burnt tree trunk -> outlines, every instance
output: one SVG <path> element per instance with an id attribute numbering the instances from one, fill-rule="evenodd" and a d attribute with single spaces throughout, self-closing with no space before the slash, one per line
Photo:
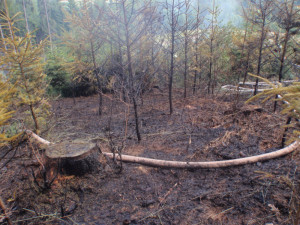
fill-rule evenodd
<path id="1" fill-rule="evenodd" d="M 125 5 L 124 0 L 122 3 L 122 7 L 124 19 L 125 32 L 126 44 L 127 54 L 128 66 L 127 66 L 129 77 L 129 94 L 131 99 L 133 103 L 134 109 L 135 123 L 136 133 L 138 141 L 139 143 L 141 140 L 141 135 L 139 129 L 139 125 L 138 106 L 136 100 L 135 93 L 133 72 L 132 65 L 132 60 L 131 51 L 130 38 L 129 27 Z"/>
<path id="2" fill-rule="evenodd" d="M 175 20 L 175 4 L 174 0 L 172 1 L 171 18 L 171 47 L 170 58 L 171 56 L 169 79 L 169 102 L 170 116 L 173 112 L 172 95 L 173 80 L 174 68 L 174 64 L 175 46 L 175 31 L 176 27 Z"/>
<path id="3" fill-rule="evenodd" d="M 195 50 L 195 68 L 194 72 L 193 89 L 193 95 L 195 95 L 196 91 L 196 86 L 197 78 L 199 74 L 198 72 L 200 68 L 201 70 L 201 65 L 199 65 L 199 52 L 198 54 L 199 48 L 199 35 L 200 17 L 200 5 L 199 0 L 197 6 L 197 11 L 196 30 Z M 200 59 L 201 61 L 201 58 Z M 200 81 L 200 78 L 199 79 Z"/>
<path id="4" fill-rule="evenodd" d="M 283 72 L 287 50 L 288 43 L 291 35 L 290 36 L 290 32 L 292 28 L 292 20 L 294 4 L 294 0 L 291 2 L 290 9 L 291 10 L 287 10 L 287 14 L 286 16 L 287 18 L 285 26 L 286 25 L 285 30 L 286 28 L 286 30 L 284 38 L 284 41 L 282 53 L 280 59 L 279 77 L 278 78 L 279 82 L 281 82 L 283 77 Z M 276 111 L 277 107 L 277 101 L 275 101 L 274 104 L 274 112 Z M 278 95 L 276 95 L 276 100 L 278 97 Z M 286 8 L 288 8 L 287 5 Z"/>

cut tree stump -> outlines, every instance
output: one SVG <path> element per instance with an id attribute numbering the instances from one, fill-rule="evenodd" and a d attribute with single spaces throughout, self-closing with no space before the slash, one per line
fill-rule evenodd
<path id="1" fill-rule="evenodd" d="M 94 171 L 99 163 L 95 156 L 96 151 L 95 151 L 95 144 L 90 143 L 79 140 L 75 140 L 71 142 L 51 143 L 45 147 L 45 151 L 46 161 L 47 165 L 58 165 L 58 172 L 63 173 L 70 175 L 82 175 L 89 172 Z"/>

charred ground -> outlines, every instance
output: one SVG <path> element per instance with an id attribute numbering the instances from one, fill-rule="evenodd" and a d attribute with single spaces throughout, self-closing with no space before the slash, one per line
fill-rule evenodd
<path id="1" fill-rule="evenodd" d="M 12 220 L 24 224 L 127 224 L 127 221 L 135 224 L 264 224 L 268 223 L 279 224 L 292 224 L 292 215 L 297 207 L 299 194 L 296 189 L 299 185 L 299 151 L 285 157 L 256 164 L 218 169 L 179 170 L 147 167 L 136 164 L 123 164 L 123 171 L 119 173 L 114 163 L 99 156 L 100 165 L 95 171 L 81 176 L 67 175 L 59 175 L 49 190 L 39 191 L 33 181 L 32 170 L 38 172 L 39 166 L 30 150 L 30 145 L 37 149 L 35 145 L 27 142 L 22 145 L 11 162 L 1 169 L 1 194 L 12 211 Z M 128 114 L 128 106 L 106 94 L 104 114 L 101 118 L 97 115 L 97 96 L 75 98 L 76 104 L 71 99 L 62 99 L 52 102 L 53 116 L 53 127 L 41 136 L 53 142 L 64 140 L 82 139 L 99 142 L 103 151 L 110 152 L 112 146 L 118 147 L 124 144 L 123 154 L 170 160 L 193 161 L 206 161 L 232 159 L 270 152 L 280 147 L 283 130 L 282 126 L 286 119 L 278 113 L 272 113 L 272 106 L 243 105 L 244 100 L 236 103 L 236 96 L 222 95 L 213 98 L 201 95 L 183 99 L 179 90 L 175 96 L 175 110 L 171 117 L 168 113 L 168 95 L 155 91 L 143 99 L 143 103 L 139 106 L 142 141 L 138 143 L 135 135 L 132 108 Z"/>

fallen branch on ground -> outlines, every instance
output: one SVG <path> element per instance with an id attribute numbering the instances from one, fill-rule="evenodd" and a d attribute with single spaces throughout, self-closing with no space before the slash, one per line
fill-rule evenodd
<path id="1" fill-rule="evenodd" d="M 280 157 L 288 154 L 296 150 L 300 145 L 299 141 L 296 141 L 284 148 L 276 151 L 259 155 L 248 157 L 230 160 L 217 161 L 203 162 L 193 162 L 173 161 L 161 160 L 142 157 L 131 156 L 122 154 L 122 162 L 136 163 L 148 166 L 158 167 L 171 168 L 220 168 L 225 167 L 242 165 L 249 164 L 272 159 Z M 35 134 L 31 131 L 26 131 L 27 134 L 35 139 L 39 142 L 43 144 L 49 145 L 51 143 Z M 109 153 L 103 152 L 104 155 L 110 157 L 108 158 L 113 158 L 113 153 Z M 116 159 L 120 161 L 120 156 L 117 156 Z"/>

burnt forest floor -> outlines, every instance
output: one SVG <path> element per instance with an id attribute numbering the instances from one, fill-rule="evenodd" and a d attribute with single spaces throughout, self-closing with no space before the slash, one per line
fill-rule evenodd
<path id="1" fill-rule="evenodd" d="M 61 174 L 54 181 L 49 190 L 40 191 L 34 181 L 32 170 L 36 175 L 40 170 L 39 165 L 30 149 L 41 152 L 34 143 L 26 142 L 19 147 L 13 160 L 0 170 L 0 194 L 8 207 L 13 224 L 124 224 L 183 224 L 231 224 L 292 224 L 294 212 L 296 208 L 297 190 L 290 187 L 299 187 L 299 151 L 284 157 L 254 164 L 217 169 L 166 169 L 149 167 L 136 164 L 123 163 L 123 171 L 119 173 L 118 167 L 112 162 L 99 155 L 97 169 L 80 176 Z M 51 103 L 53 114 L 50 120 L 52 125 L 47 132 L 40 135 L 53 142 L 78 139 L 100 143 L 102 151 L 110 152 L 112 148 L 124 147 L 122 153 L 130 155 L 160 159 L 184 161 L 207 161 L 233 159 L 270 152 L 280 148 L 283 127 L 286 118 L 278 113 L 272 113 L 272 103 L 261 105 L 257 102 L 244 106 L 244 98 L 237 104 L 234 96 L 222 95 L 215 97 L 200 95 L 183 99 L 180 91 L 174 91 L 174 114 L 169 115 L 167 94 L 155 90 L 143 98 L 143 105 L 139 101 L 140 128 L 143 141 L 137 143 L 132 108 L 121 102 L 109 95 L 104 96 L 104 108 L 102 117 L 98 117 L 98 96 L 75 98 L 76 104 L 70 99 L 59 99 Z M 35 182 L 41 182 L 41 178 L 37 176 Z"/>

